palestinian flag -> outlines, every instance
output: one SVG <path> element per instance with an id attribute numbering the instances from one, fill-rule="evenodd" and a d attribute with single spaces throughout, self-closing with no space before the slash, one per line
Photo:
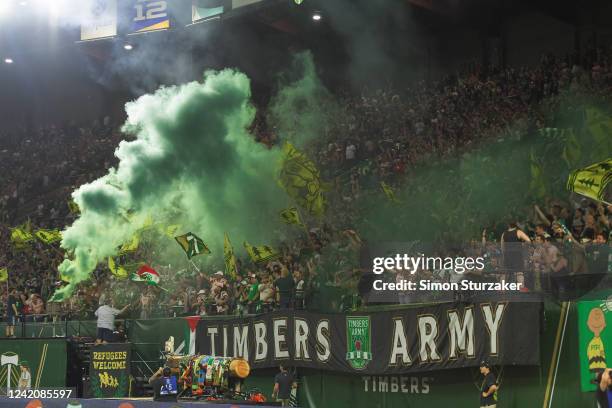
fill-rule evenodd
<path id="1" fill-rule="evenodd" d="M 158 273 L 151 267 L 147 265 L 143 265 L 137 270 L 137 275 L 142 281 L 146 281 L 148 285 L 158 286 L 160 281 L 160 277 Z"/>
<path id="2" fill-rule="evenodd" d="M 195 256 L 202 254 L 210 254 L 211 252 L 201 238 L 190 232 L 180 236 L 176 236 L 175 239 L 177 242 L 185 252 L 189 260 L 190 259 Z"/>

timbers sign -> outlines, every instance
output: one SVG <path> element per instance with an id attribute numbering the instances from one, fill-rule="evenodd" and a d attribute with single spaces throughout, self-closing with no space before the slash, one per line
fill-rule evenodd
<path id="1" fill-rule="evenodd" d="M 365 374 L 398 374 L 474 366 L 484 359 L 495 365 L 539 365 L 540 302 L 500 302 L 478 304 L 450 303 L 380 312 L 352 314 L 326 314 L 286 311 L 244 318 L 231 318 L 220 320 L 199 320 L 196 331 L 196 351 L 201 354 L 242 357 L 248 360 L 252 368 L 276 367 L 282 363 L 293 366 Z"/>

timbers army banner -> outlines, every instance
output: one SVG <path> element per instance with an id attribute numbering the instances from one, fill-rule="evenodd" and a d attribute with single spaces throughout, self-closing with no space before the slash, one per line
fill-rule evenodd
<path id="1" fill-rule="evenodd" d="M 90 396 L 96 398 L 119 398 L 128 396 L 130 369 L 130 343 L 114 343 L 95 346 L 91 350 L 89 392 Z"/>
<path id="2" fill-rule="evenodd" d="M 243 357 L 248 360 L 252 368 L 276 367 L 281 363 L 293 366 L 365 374 L 396 374 L 475 366 L 484 358 L 494 365 L 539 365 L 539 353 L 540 303 L 536 302 L 494 303 L 470 304 L 450 303 L 389 311 L 352 314 L 323 314 L 303 312 L 278 312 L 253 317 L 218 320 L 199 320 L 196 330 L 196 352 L 202 354 Z"/>

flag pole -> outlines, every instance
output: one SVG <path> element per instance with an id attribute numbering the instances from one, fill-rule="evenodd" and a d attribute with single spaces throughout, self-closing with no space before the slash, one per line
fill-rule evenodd
<path id="1" fill-rule="evenodd" d="M 202 272 L 200 270 L 193 261 L 194 260 L 189 259 L 190 262 L 194 267 L 198 273 Z"/>

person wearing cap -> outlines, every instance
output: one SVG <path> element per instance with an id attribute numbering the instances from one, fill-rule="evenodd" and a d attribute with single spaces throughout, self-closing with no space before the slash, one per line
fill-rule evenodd
<path id="1" fill-rule="evenodd" d="M 193 308 L 193 314 L 199 315 L 202 316 L 207 315 L 206 306 L 206 302 L 207 294 L 206 290 L 202 289 L 200 289 L 197 294 L 196 299 L 196 301 Z"/>
<path id="2" fill-rule="evenodd" d="M 495 376 L 492 372 L 489 364 L 485 361 L 480 362 L 480 371 L 484 378 L 481 386 L 480 393 L 480 408 L 496 408 L 497 400 L 497 391 L 498 387 Z"/>
<path id="3" fill-rule="evenodd" d="M 20 370 L 21 371 L 19 379 L 18 388 L 20 390 L 29 390 L 31 387 L 31 376 L 28 364 L 28 362 L 24 360 L 23 360 L 19 362 Z"/>

